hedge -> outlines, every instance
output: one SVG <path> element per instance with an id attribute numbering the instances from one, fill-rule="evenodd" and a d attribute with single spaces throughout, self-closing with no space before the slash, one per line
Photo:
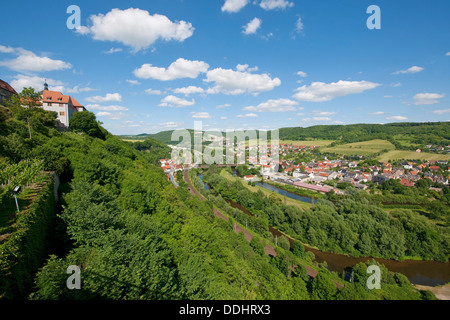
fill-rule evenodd
<path id="1" fill-rule="evenodd" d="M 17 218 L 13 233 L 4 242 L 0 244 L 0 299 L 26 299 L 33 288 L 34 277 L 39 268 L 44 265 L 49 246 L 49 235 L 54 224 L 56 215 L 55 216 L 56 202 L 54 196 L 54 183 L 52 177 L 48 176 L 37 196 L 26 210 L 22 210 Z"/>

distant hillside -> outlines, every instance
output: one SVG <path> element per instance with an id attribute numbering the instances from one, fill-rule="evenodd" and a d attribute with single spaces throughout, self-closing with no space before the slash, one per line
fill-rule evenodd
<path id="1" fill-rule="evenodd" d="M 340 125 L 318 125 L 305 128 L 301 127 L 280 128 L 279 135 L 280 140 L 308 140 L 312 139 L 329 140 L 335 141 L 334 144 L 340 144 L 380 139 L 387 140 L 394 144 L 397 149 L 412 149 L 419 145 L 431 144 L 446 145 L 450 145 L 450 122 L 429 122 L 425 123 L 401 123 L 379 124 L 362 124 Z M 120 136 L 123 138 L 142 140 L 148 137 L 162 142 L 166 144 L 178 144 L 180 141 L 171 141 L 172 129 L 154 134 L 142 134 L 134 136 Z M 191 133 L 191 139 L 193 139 L 193 129 L 188 129 Z M 270 133 L 267 137 L 270 138 Z"/>
<path id="2" fill-rule="evenodd" d="M 125 135 L 117 136 L 122 139 L 139 140 L 144 140 L 148 138 L 150 138 L 161 142 L 165 144 L 177 145 L 179 144 L 181 139 L 179 140 L 172 141 L 172 132 L 175 130 L 169 130 L 165 131 L 162 131 L 155 134 L 149 134 L 129 135 Z M 193 134 L 194 130 L 190 129 L 186 129 L 190 132 L 191 136 L 191 141 L 193 141 Z"/>
<path id="3" fill-rule="evenodd" d="M 340 125 L 321 125 L 304 128 L 299 127 L 287 128 L 281 128 L 279 134 L 281 140 L 302 140 L 310 138 L 328 140 L 335 140 L 343 143 L 347 143 L 371 140 L 375 139 L 396 140 L 408 140 L 412 143 L 419 144 L 450 144 L 450 122 L 429 122 L 427 123 L 402 123 L 380 124 L 362 124 Z"/>

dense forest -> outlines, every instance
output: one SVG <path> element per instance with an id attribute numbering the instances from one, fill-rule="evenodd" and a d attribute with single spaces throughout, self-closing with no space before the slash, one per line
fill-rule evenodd
<path id="1" fill-rule="evenodd" d="M 71 132 L 61 132 L 56 129 L 55 114 L 36 108 L 23 108 L 17 102 L 0 109 L 0 172 L 20 165 L 25 161 L 42 161 L 44 172 L 57 173 L 61 180 L 58 203 L 54 203 L 51 180 L 43 179 L 40 194 L 26 212 L 45 212 L 47 218 L 43 220 L 31 213 L 23 224 L 14 225 L 13 235 L 0 242 L 0 265 L 2 269 L 0 288 L 0 299 L 153 299 L 412 299 L 433 299 L 429 292 L 415 290 L 404 276 L 384 270 L 383 289 L 373 292 L 366 287 L 367 274 L 364 264 L 356 268 L 357 280 L 338 291 L 332 280 L 332 276 L 324 267 L 312 281 L 300 273 L 291 272 L 292 252 L 277 247 L 279 255 L 274 258 L 262 253 L 260 244 L 247 242 L 242 234 L 236 234 L 230 224 L 213 216 L 213 202 L 201 200 L 191 194 L 184 183 L 177 189 L 167 179 L 161 168 L 155 165 L 157 158 L 169 152 L 167 147 L 150 139 L 136 144 L 125 142 L 106 131 L 90 112 L 76 113 L 70 120 Z M 227 186 L 229 195 L 269 221 L 287 230 L 295 230 L 295 235 L 310 242 L 315 237 L 318 245 L 353 250 L 362 242 L 355 239 L 356 230 L 346 222 L 359 220 L 354 210 L 368 211 L 364 216 L 373 226 L 375 232 L 386 232 L 387 239 L 376 249 L 387 255 L 400 256 L 413 247 L 401 240 L 402 234 L 398 232 L 407 216 L 399 214 L 398 223 L 391 223 L 385 214 L 365 204 L 350 200 L 337 206 L 324 202 L 309 213 L 300 213 L 291 208 L 275 204 L 263 197 L 247 194 L 237 186 Z M 77 265 L 81 271 L 81 290 L 69 290 L 66 285 L 68 267 Z M 210 182 L 222 193 L 224 182 L 211 176 Z M 442 239 L 431 230 L 424 230 L 434 237 L 429 246 L 437 246 Z M 9 193 L 2 200 L 0 207 L 6 208 L 11 199 Z M 434 255 L 447 255 L 446 250 L 430 252 Z M 16 221 L 26 216 L 17 214 Z"/>

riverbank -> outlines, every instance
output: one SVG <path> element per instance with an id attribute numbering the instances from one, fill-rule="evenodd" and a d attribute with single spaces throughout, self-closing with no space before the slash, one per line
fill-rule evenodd
<path id="1" fill-rule="evenodd" d="M 416 289 L 421 290 L 428 290 L 432 292 L 439 300 L 450 300 L 450 283 L 445 284 L 447 285 L 431 287 L 433 286 L 415 285 L 413 285 Z"/>
<path id="2" fill-rule="evenodd" d="M 437 286 L 445 284 L 450 281 L 450 262 L 443 263 L 432 260 L 418 260 L 417 257 L 403 257 L 413 259 L 398 261 L 393 259 L 366 257 L 354 257 L 347 254 L 342 254 L 323 251 L 305 244 L 305 250 L 313 253 L 317 262 L 321 263 L 326 262 L 328 270 L 337 272 L 339 274 L 347 270 L 360 262 L 366 262 L 373 259 L 386 266 L 391 272 L 398 272 L 405 275 L 411 283 L 418 285 L 433 286 Z M 270 191 L 262 187 L 253 186 L 243 183 L 244 186 L 253 192 L 260 190 L 267 195 L 273 194 L 283 198 L 288 199 L 293 202 L 300 202 L 281 195 L 273 191 Z M 275 235 L 287 237 L 292 246 L 294 239 L 287 234 L 283 233 L 275 227 L 269 226 L 270 232 Z M 233 177 L 223 169 L 221 175 L 229 180 L 234 181 L 238 177 Z"/>
<path id="3" fill-rule="evenodd" d="M 248 230 L 242 225 L 234 220 L 233 224 L 233 228 L 234 232 L 238 234 L 241 232 L 243 232 L 245 238 L 249 243 L 256 234 Z M 196 196 L 202 201 L 206 200 L 204 196 L 198 191 L 192 183 L 189 177 L 188 171 L 186 170 L 183 175 L 183 179 L 188 184 L 188 188 L 192 195 Z M 308 276 L 312 278 L 316 277 L 319 271 L 304 261 L 299 262 L 306 270 Z M 266 244 L 265 249 L 265 253 L 268 255 L 277 256 L 276 249 L 276 245 L 270 242 Z M 218 209 L 214 204 L 213 209 L 214 215 L 218 218 L 228 221 L 229 217 Z M 343 280 L 337 277 L 331 280 L 339 290 L 344 287 Z M 203 184 L 205 184 L 202 179 Z"/>

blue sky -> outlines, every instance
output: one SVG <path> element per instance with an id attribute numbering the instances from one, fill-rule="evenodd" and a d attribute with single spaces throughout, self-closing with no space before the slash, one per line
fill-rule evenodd
<path id="1" fill-rule="evenodd" d="M 109 131 L 115 134 L 153 133 L 174 128 L 194 128 L 194 121 L 202 121 L 203 129 L 266 129 L 323 124 L 379 123 L 410 121 L 448 121 L 450 117 L 450 1 L 436 0 L 431 5 L 424 1 L 334 0 L 300 1 L 290 0 L 174 0 L 130 1 L 26 1 L 18 0 L 2 3 L 0 50 L 0 78 L 10 83 L 18 92 L 26 85 L 42 90 L 45 78 L 51 88 L 72 96 L 94 113 Z M 366 12 L 369 5 L 378 5 L 381 11 L 381 29 L 368 30 L 366 22 L 371 15 Z M 71 4 L 80 7 L 80 28 L 69 30 L 66 23 L 71 14 L 65 13 Z"/>

